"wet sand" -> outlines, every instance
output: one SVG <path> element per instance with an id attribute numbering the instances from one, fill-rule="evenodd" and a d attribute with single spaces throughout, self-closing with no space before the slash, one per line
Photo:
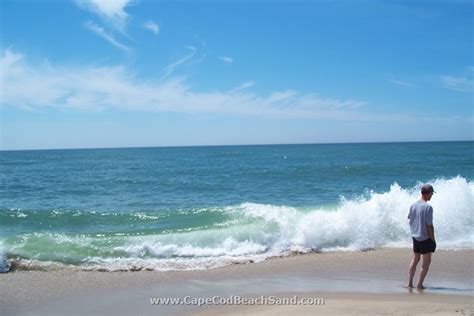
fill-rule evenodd
<path id="1" fill-rule="evenodd" d="M 16 271 L 0 275 L 0 314 L 139 314 L 219 314 L 223 312 L 238 314 L 286 314 L 290 313 L 343 314 L 429 314 L 458 315 L 474 313 L 474 250 L 440 250 L 435 253 L 425 284 L 428 288 L 422 291 L 404 289 L 408 266 L 411 256 L 411 249 L 383 248 L 365 252 L 345 252 L 315 253 L 270 259 L 260 263 L 234 265 L 202 271 L 161 272 L 151 271 L 127 272 L 93 272 L 66 270 L 46 271 Z M 243 298 L 275 297 L 282 298 L 324 298 L 324 305 L 203 305 L 152 305 L 149 298 L 162 297 L 188 298 L 188 301 L 209 298 L 228 299 L 232 296 Z"/>

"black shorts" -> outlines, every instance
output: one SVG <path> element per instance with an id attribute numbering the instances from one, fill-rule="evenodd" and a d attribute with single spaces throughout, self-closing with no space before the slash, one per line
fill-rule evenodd
<path id="1" fill-rule="evenodd" d="M 414 253 L 424 254 L 429 253 L 434 253 L 436 248 L 436 243 L 430 239 L 430 238 L 423 241 L 419 241 L 412 237 L 413 241 L 413 249 Z"/>

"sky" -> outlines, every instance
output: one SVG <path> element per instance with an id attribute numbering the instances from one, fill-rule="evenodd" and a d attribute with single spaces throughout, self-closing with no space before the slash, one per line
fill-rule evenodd
<path id="1" fill-rule="evenodd" d="M 260 144 L 380 142 L 474 140 L 474 2 L 459 0 L 406 1 L 346 0 L 295 1 L 269 0 L 176 1 L 118 0 L 1 0 L 0 5 L 0 104 L 1 110 L 0 149 L 4 150 Z"/>

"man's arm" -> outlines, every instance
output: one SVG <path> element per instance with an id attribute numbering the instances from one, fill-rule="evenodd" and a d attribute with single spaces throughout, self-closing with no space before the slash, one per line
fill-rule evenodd
<path id="1" fill-rule="evenodd" d="M 429 236 L 431 240 L 435 242 L 434 230 L 433 223 L 433 209 L 430 205 L 427 211 L 426 222 L 428 233 Z"/>
<path id="2" fill-rule="evenodd" d="M 428 234 L 431 240 L 435 242 L 434 230 L 434 226 L 432 225 L 427 225 Z"/>

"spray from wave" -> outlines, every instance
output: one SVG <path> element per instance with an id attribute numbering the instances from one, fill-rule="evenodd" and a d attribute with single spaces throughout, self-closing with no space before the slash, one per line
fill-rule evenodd
<path id="1" fill-rule="evenodd" d="M 0 253 L 0 273 L 4 273 L 9 271 L 10 267 L 10 265 L 5 255 L 1 252 Z"/>
<path id="2" fill-rule="evenodd" d="M 299 209 L 291 207 L 248 203 L 222 208 L 204 209 L 181 213 L 182 218 L 186 218 L 189 224 L 176 229 L 160 230 L 144 230 L 140 233 L 125 232 L 69 234 L 62 232 L 35 232 L 0 239 L 0 250 L 9 260 L 2 260 L 0 268 L 7 269 L 11 262 L 16 269 L 33 269 L 46 270 L 64 268 L 105 271 L 130 270 L 191 270 L 212 268 L 235 263 L 262 261 L 269 257 L 316 251 L 357 251 L 381 247 L 411 247 L 411 240 L 407 220 L 408 208 L 419 196 L 420 183 L 413 188 L 403 189 L 395 182 L 387 193 L 368 192 L 356 199 L 350 200 L 342 198 L 339 204 L 311 209 Z M 451 179 L 438 179 L 432 182 L 437 192 L 430 203 L 434 209 L 434 222 L 438 245 L 442 249 L 474 248 L 474 183 L 459 176 Z M 130 214 L 115 214 L 121 222 L 129 220 L 126 216 L 150 223 L 160 223 L 161 217 L 146 213 Z M 76 213 L 61 213 L 54 215 L 62 221 L 69 221 L 64 216 L 80 216 Z M 25 220 L 34 214 L 18 211 L 12 215 Z M 95 214 L 79 214 L 85 216 L 100 216 Z M 193 221 L 201 223 L 192 225 Z"/>

